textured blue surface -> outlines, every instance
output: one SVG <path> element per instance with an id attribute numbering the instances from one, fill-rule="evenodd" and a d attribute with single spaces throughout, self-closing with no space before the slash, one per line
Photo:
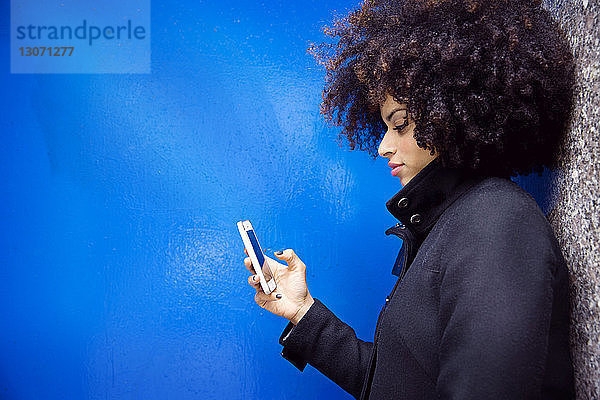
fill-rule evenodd
<path id="1" fill-rule="evenodd" d="M 243 248 L 235 223 L 250 218 L 268 255 L 282 248 L 293 248 L 308 266 L 309 289 L 366 339 L 371 338 L 380 306 L 395 281 L 390 273 L 400 242 L 383 231 L 397 221 L 385 209 L 385 201 L 400 189 L 399 181 L 391 176 L 384 158 L 373 162 L 366 153 L 350 152 L 336 143 L 337 129 L 328 127 L 317 112 L 324 73 L 306 52 L 308 41 L 321 40 L 320 26 L 356 3 L 330 0 L 294 2 L 154 2 L 152 10 L 152 75 L 9 75 L 9 61 L 3 56 L 0 68 L 0 131 L 3 139 L 0 148 L 0 217 L 3 225 L 0 235 L 0 398 L 5 399 L 281 399 L 350 398 L 310 366 L 302 374 L 280 356 L 279 334 L 287 322 L 260 309 L 253 301 L 254 291 L 247 284 Z M 0 52 L 9 54 L 9 5 L 1 2 Z"/>

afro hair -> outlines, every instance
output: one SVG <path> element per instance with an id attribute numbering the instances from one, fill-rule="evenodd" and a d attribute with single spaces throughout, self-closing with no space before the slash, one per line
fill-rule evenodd
<path id="1" fill-rule="evenodd" d="M 367 150 L 373 157 L 377 157 L 377 146 L 387 129 L 381 118 L 379 108 L 388 93 L 405 105 L 415 122 L 414 137 L 419 147 L 437 151 L 442 165 L 488 175 L 508 176 L 543 171 L 543 167 L 557 168 L 560 144 L 568 128 L 573 106 L 575 78 L 573 55 L 564 33 L 548 12 L 536 0 L 364 0 L 360 6 L 322 30 L 334 41 L 311 45 L 308 50 L 326 69 L 325 85 L 322 95 L 321 112 L 327 120 L 341 127 L 340 138 L 346 137 L 352 149 Z"/>

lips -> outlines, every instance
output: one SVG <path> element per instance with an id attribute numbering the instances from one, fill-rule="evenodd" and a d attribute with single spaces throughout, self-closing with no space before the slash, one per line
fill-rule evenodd
<path id="1" fill-rule="evenodd" d="M 391 162 L 387 164 L 392 168 L 391 173 L 393 176 L 397 176 L 404 165 L 404 164 L 391 163 Z"/>

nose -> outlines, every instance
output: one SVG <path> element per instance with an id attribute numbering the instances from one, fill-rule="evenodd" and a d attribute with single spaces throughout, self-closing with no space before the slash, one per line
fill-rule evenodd
<path id="1" fill-rule="evenodd" d="M 395 155 L 396 150 L 391 140 L 390 139 L 389 131 L 386 131 L 386 132 L 378 147 L 378 154 L 383 157 L 391 157 L 394 153 Z"/>

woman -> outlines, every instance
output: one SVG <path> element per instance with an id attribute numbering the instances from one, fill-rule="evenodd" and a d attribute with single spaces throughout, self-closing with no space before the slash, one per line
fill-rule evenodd
<path id="1" fill-rule="evenodd" d="M 306 286 L 305 265 L 291 248 L 274 254 L 286 265 L 269 258 L 279 289 L 265 296 L 253 274 L 248 281 L 257 291 L 255 301 L 262 307 L 291 321 L 280 337 L 284 357 L 302 370 L 308 362 L 356 398 L 368 399 L 565 399 L 574 397 L 572 364 L 569 349 L 569 307 L 567 267 L 551 228 L 535 201 L 508 177 L 557 165 L 559 145 L 567 128 L 572 109 L 574 70 L 570 50 L 562 33 L 538 2 L 530 0 L 369 0 L 325 32 L 340 39 L 335 46 L 319 45 L 311 50 L 326 65 L 328 73 L 321 112 L 341 126 L 352 148 L 358 147 L 388 158 L 392 175 L 399 177 L 402 189 L 388 201 L 387 208 L 400 222 L 385 232 L 404 238 L 393 272 L 399 277 L 380 314 L 373 342 L 359 340 L 352 329 L 311 296 Z M 243 260 L 249 270 L 250 259 Z"/>

